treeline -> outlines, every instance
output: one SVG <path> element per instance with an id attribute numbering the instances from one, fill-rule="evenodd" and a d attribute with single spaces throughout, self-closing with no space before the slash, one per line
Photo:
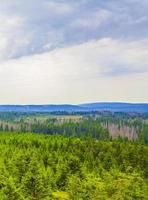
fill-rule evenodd
<path id="1" fill-rule="evenodd" d="M 21 119 L 18 124 L 13 125 L 12 123 L 10 124 L 8 123 L 0 124 L 0 131 L 2 131 L 9 132 L 7 131 L 14 132 L 16 131 L 21 132 L 28 132 L 41 133 L 53 135 L 62 135 L 70 137 L 76 136 L 77 137 L 86 137 L 93 138 L 101 140 L 111 140 L 112 138 L 108 130 L 109 129 L 107 129 L 111 122 L 107 119 L 103 118 L 99 118 L 95 119 L 89 117 L 89 118 L 81 120 L 77 122 L 69 121 L 61 121 L 55 118 L 50 118 L 42 121 L 34 119 L 32 123 L 28 122 L 24 121 L 26 120 Z M 120 119 L 119 122 L 115 121 L 115 123 L 118 127 L 119 131 L 123 126 L 133 126 L 137 132 L 138 134 L 138 139 L 136 139 L 142 143 L 148 144 L 148 124 L 144 123 L 139 120 L 136 121 L 136 120 L 132 122 L 132 125 L 130 125 L 129 121 L 128 125 L 123 122 L 121 123 Z M 120 136 L 116 138 L 122 140 L 127 140 L 127 138 L 123 137 L 121 138 Z"/>
<path id="2" fill-rule="evenodd" d="M 57 118 L 50 118 L 44 121 L 36 120 L 35 120 L 31 123 L 24 121 L 26 120 L 21 119 L 17 125 L 18 126 L 12 126 L 14 125 L 8 123 L 4 123 L 0 124 L 0 131 L 2 131 L 9 132 L 7 131 L 13 132 L 17 131 L 22 132 L 28 132 L 41 133 L 53 135 L 62 135 L 72 137 L 70 136 L 85 137 L 89 137 L 99 139 L 107 139 L 109 138 L 109 134 L 107 130 L 108 129 L 103 128 L 99 123 L 94 120 L 84 120 L 77 122 L 70 121 L 60 122 L 62 121 L 55 119 Z"/>
<path id="3" fill-rule="evenodd" d="M 75 137 L 73 136 L 80 137 L 89 137 L 97 139 L 107 139 L 109 138 L 109 134 L 107 130 L 107 129 L 104 128 L 98 123 L 94 120 L 83 120 L 79 122 L 71 122 L 73 121 L 61 123 L 56 120 L 52 119 L 51 119 L 43 123 L 35 123 L 31 125 L 31 131 L 37 133 L 44 133 L 52 135 L 54 135 L 58 134 L 66 136 L 70 136 Z"/>
<path id="4" fill-rule="evenodd" d="M 13 132 L 17 131 L 22 132 L 26 132 L 43 133 L 53 135 L 75 136 L 80 137 L 87 137 L 99 139 L 111 139 L 112 136 L 108 129 L 113 125 L 115 125 L 116 130 L 113 130 L 116 135 L 117 139 L 119 134 L 115 133 L 119 130 L 122 134 L 123 131 L 127 131 L 125 127 L 129 127 L 132 131 L 134 130 L 136 136 L 130 139 L 137 139 L 142 142 L 148 144 L 148 129 L 147 116 L 146 114 L 128 113 L 119 113 L 101 112 L 97 112 L 83 113 L 83 114 L 82 118 L 78 118 L 82 113 L 78 113 L 72 119 L 69 115 L 64 116 L 65 112 L 41 113 L 21 113 L 10 112 L 6 113 L 0 113 L 0 131 L 4 131 L 8 132 L 9 131 Z M 123 135 L 123 139 L 127 139 Z M 74 116 L 74 113 L 70 113 Z M 57 114 L 57 116 L 54 115 Z M 76 121 L 75 119 L 76 116 Z M 69 116 L 69 120 L 68 117 Z"/>
<path id="5" fill-rule="evenodd" d="M 144 124 L 143 127 L 143 128 L 140 134 L 139 135 L 139 141 L 143 143 L 148 144 L 148 124 Z"/>
<path id="6" fill-rule="evenodd" d="M 28 133 L 24 134 L 11 133 L 0 133 L 0 199 L 3 200 L 7 199 L 12 200 L 62 200 L 77 200 L 81 199 L 88 200 L 142 200 L 147 199 L 147 185 L 148 171 L 147 164 L 148 146 L 142 144 L 137 142 L 105 141 L 95 140 L 95 139 L 45 135 Z"/>

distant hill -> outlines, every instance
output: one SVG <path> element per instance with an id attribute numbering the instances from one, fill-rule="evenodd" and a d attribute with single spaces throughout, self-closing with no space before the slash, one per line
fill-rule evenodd
<path id="1" fill-rule="evenodd" d="M 0 112 L 51 112 L 58 111 L 75 112 L 79 112 L 96 111 L 103 111 L 122 112 L 140 112 L 138 113 L 144 112 L 148 112 L 148 103 L 142 104 L 144 103 L 135 103 L 137 104 L 131 103 L 116 103 L 112 102 L 114 103 L 92 103 L 76 105 L 67 105 L 69 104 L 61 105 L 0 105 Z"/>
<path id="2" fill-rule="evenodd" d="M 78 105 L 81 107 L 93 110 L 104 111 L 122 112 L 148 112 L 148 103 L 114 103 L 116 102 L 107 103 L 103 102 L 105 103 L 91 103 Z"/>
<path id="3" fill-rule="evenodd" d="M 74 111 L 72 112 L 77 111 L 85 111 L 88 109 L 84 107 L 85 108 L 75 105 L 0 105 L 0 111 L 6 112 L 4 111 L 13 112 L 48 112 L 61 111 L 65 111 L 69 112 Z"/>

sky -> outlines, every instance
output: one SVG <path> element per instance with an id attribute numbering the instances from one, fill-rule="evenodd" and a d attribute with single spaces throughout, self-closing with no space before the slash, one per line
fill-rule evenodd
<path id="1" fill-rule="evenodd" d="M 76 104 L 90 102 L 148 102 L 148 5 L 148 0 L 63 0 L 1 0 L 0 3 L 0 104 Z"/>

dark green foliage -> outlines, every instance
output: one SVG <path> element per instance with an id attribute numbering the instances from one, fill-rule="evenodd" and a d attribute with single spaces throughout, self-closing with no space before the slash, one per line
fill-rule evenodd
<path id="1" fill-rule="evenodd" d="M 107 130 L 100 125 L 99 123 L 94 120 L 84 120 L 76 123 L 76 122 L 55 123 L 49 123 L 49 119 L 47 124 L 47 122 L 40 124 L 41 123 L 33 124 L 31 127 L 31 131 L 37 133 L 44 133 L 52 135 L 59 134 L 59 135 L 70 136 L 85 137 L 89 137 L 99 139 L 105 139 L 109 138 L 109 134 Z"/>
<path id="2" fill-rule="evenodd" d="M 148 144 L 148 124 L 144 124 L 143 127 L 143 128 L 140 135 L 139 136 L 139 140 L 144 143 L 147 144 Z"/>

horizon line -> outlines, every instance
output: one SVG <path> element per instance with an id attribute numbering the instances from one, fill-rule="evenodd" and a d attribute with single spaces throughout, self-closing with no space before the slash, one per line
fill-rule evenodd
<path id="1" fill-rule="evenodd" d="M 54 103 L 56 104 L 52 103 L 48 103 L 38 104 L 34 103 L 26 104 L 18 104 L 20 103 L 16 104 L 17 103 L 13 104 L 0 104 L 0 106 L 68 106 L 70 105 L 75 106 L 79 106 L 87 104 L 134 104 L 132 105 L 141 104 L 148 104 L 148 102 L 128 102 L 124 101 L 126 102 L 122 101 L 96 101 L 94 102 L 90 102 L 76 103 L 78 104 L 74 103 Z"/>

